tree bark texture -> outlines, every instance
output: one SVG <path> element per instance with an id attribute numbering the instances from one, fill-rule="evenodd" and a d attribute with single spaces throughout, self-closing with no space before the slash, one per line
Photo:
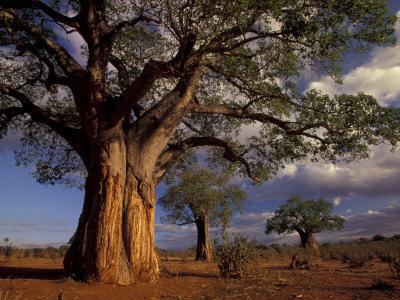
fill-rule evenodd
<path id="1" fill-rule="evenodd" d="M 305 232 L 299 232 L 301 240 L 302 246 L 302 247 L 306 249 L 307 248 L 311 249 L 315 254 L 319 254 L 319 246 L 317 241 L 315 238 L 313 233 Z"/>
<path id="2" fill-rule="evenodd" d="M 92 150 L 92 156 L 85 189 L 85 196 L 83 209 L 74 238 L 64 260 L 64 264 L 66 275 L 81 280 L 91 280 L 124 284 L 134 283 L 140 281 L 155 281 L 159 273 L 158 264 L 154 248 L 155 183 L 149 178 L 145 176 L 146 170 L 143 166 L 147 155 L 131 155 L 132 149 L 127 145 L 123 134 L 117 134 L 103 142 L 96 143 Z"/>
<path id="3" fill-rule="evenodd" d="M 197 230 L 197 239 L 196 256 L 196 260 L 200 260 L 209 261 L 211 260 L 211 245 L 209 239 L 209 223 L 208 216 L 209 215 L 206 214 L 198 216 L 195 219 Z"/>

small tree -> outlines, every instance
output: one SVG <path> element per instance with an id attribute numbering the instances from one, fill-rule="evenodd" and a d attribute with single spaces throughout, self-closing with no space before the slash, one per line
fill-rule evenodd
<path id="1" fill-rule="evenodd" d="M 237 185 L 229 184 L 229 176 L 219 176 L 214 174 L 208 169 L 192 169 L 181 172 L 180 182 L 172 182 L 169 186 L 167 193 L 159 200 L 160 205 L 165 209 L 167 213 L 164 219 L 168 223 L 181 225 L 190 224 L 196 224 L 197 230 L 197 235 L 196 260 L 205 260 L 209 261 L 211 258 L 211 245 L 209 239 L 209 228 L 210 224 L 215 226 L 228 224 L 234 210 L 240 210 L 241 204 L 246 197 L 246 193 Z"/>
<path id="2" fill-rule="evenodd" d="M 315 200 L 311 199 L 303 199 L 299 196 L 293 196 L 283 205 L 276 210 L 273 217 L 267 221 L 266 228 L 266 233 L 276 232 L 277 234 L 281 234 L 285 232 L 289 233 L 295 231 L 300 235 L 301 241 L 303 248 L 309 247 L 317 253 L 319 252 L 318 244 L 314 236 L 315 233 L 328 230 L 340 229 L 343 227 L 345 220 L 341 217 L 332 215 L 332 204 L 321 197 Z"/>

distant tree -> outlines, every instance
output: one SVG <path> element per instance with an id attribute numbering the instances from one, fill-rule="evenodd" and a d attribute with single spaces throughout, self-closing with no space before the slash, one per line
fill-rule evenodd
<path id="1" fill-rule="evenodd" d="M 386 239 L 386 237 L 382 235 L 378 234 L 376 236 L 375 234 L 372 238 L 373 241 L 382 241 Z"/>
<path id="2" fill-rule="evenodd" d="M 299 196 L 293 196 L 283 205 L 276 210 L 273 217 L 267 221 L 266 228 L 266 233 L 269 234 L 273 232 L 280 234 L 285 232 L 290 233 L 295 231 L 300 235 L 301 243 L 304 248 L 308 247 L 319 253 L 319 246 L 313 234 L 328 230 L 340 229 L 343 227 L 345 220 L 341 217 L 332 215 L 332 204 L 321 197 L 315 200 L 311 199 L 303 199 Z"/>
<path id="3" fill-rule="evenodd" d="M 167 192 L 164 196 L 160 198 L 159 203 L 166 211 L 167 213 L 164 219 L 168 223 L 181 225 L 190 224 L 196 224 L 197 232 L 196 260 L 211 260 L 211 246 L 209 238 L 209 225 L 215 226 L 228 224 L 234 210 L 240 210 L 242 202 L 246 199 L 246 194 L 240 187 L 229 183 L 229 176 L 220 176 L 213 173 L 208 169 L 198 169 L 183 171 L 180 177 L 180 181 L 171 183 Z"/>
<path id="4" fill-rule="evenodd" d="M 394 235 L 390 238 L 393 240 L 400 240 L 400 235 L 398 234 Z"/>

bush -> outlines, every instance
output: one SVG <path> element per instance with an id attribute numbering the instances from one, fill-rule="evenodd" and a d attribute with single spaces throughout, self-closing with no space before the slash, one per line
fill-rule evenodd
<path id="1" fill-rule="evenodd" d="M 371 288 L 377 290 L 386 291 L 390 291 L 394 289 L 394 284 L 390 282 L 385 281 L 380 279 L 376 280 L 371 283 Z"/>
<path id="2" fill-rule="evenodd" d="M 360 268 L 364 266 L 373 259 L 373 256 L 369 254 L 361 252 L 349 252 L 351 253 L 346 253 L 342 254 L 342 262 L 347 263 L 345 262 L 349 263 L 349 267 L 352 268 Z"/>
<path id="3" fill-rule="evenodd" d="M 372 238 L 373 241 L 381 241 L 386 240 L 386 237 L 382 235 L 377 234 L 379 235 L 374 235 Z"/>
<path id="4" fill-rule="evenodd" d="M 400 240 L 400 235 L 398 234 L 393 236 L 390 238 L 393 240 Z"/>
<path id="5" fill-rule="evenodd" d="M 220 271 L 220 275 L 225 278 L 239 278 L 243 277 L 243 275 L 252 259 L 255 252 L 255 243 L 242 236 L 237 234 L 231 239 L 225 236 L 222 243 L 215 242 L 215 247 L 214 256 Z"/>
<path id="6" fill-rule="evenodd" d="M 392 254 L 393 253 L 377 253 L 378 258 L 383 262 L 387 263 L 389 267 L 390 270 L 395 278 L 400 278 L 400 256 Z"/>

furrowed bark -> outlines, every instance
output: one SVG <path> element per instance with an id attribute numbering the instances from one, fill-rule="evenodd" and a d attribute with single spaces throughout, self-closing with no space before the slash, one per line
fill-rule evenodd
<path id="1" fill-rule="evenodd" d="M 90 280 L 113 283 L 128 284 L 144 281 L 155 281 L 158 277 L 159 270 L 156 256 L 154 249 L 154 227 L 155 187 L 154 183 L 142 177 L 142 171 L 134 168 L 143 164 L 135 159 L 140 156 L 127 156 L 128 149 L 123 132 L 121 130 L 115 134 L 108 133 L 109 138 L 93 147 L 93 153 L 86 185 L 84 205 L 80 218 L 78 228 L 64 260 L 65 274 L 76 279 L 86 281 Z"/>

